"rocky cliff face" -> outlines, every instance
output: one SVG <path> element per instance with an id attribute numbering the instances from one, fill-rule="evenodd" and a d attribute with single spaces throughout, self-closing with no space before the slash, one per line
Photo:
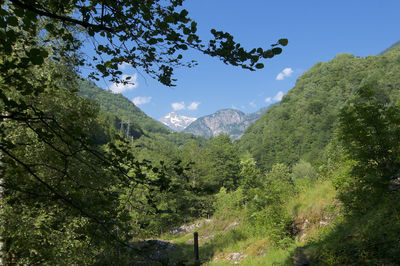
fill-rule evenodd
<path id="1" fill-rule="evenodd" d="M 183 130 L 190 124 L 194 121 L 196 120 L 196 118 L 185 116 L 180 115 L 174 112 L 170 112 L 172 113 L 169 113 L 163 117 L 159 119 L 160 122 L 168 127 L 173 130 L 177 131 L 181 131 Z"/>
<path id="2" fill-rule="evenodd" d="M 207 137 L 216 136 L 222 133 L 228 134 L 233 140 L 240 138 L 246 129 L 260 117 L 266 110 L 266 107 L 257 112 L 250 114 L 246 114 L 238 110 L 232 109 L 224 109 L 217 112 L 213 114 L 199 118 L 184 129 L 184 132 L 192 133 L 196 135 L 199 135 Z"/>

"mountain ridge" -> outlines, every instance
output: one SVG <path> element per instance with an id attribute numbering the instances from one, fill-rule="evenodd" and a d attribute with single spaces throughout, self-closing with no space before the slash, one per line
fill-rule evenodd
<path id="1" fill-rule="evenodd" d="M 160 122 L 172 130 L 180 132 L 181 131 L 182 131 L 189 125 L 197 119 L 197 118 L 181 115 L 180 115 L 175 112 L 170 112 L 158 120 Z"/>
<path id="2" fill-rule="evenodd" d="M 183 132 L 191 133 L 197 135 L 204 136 L 208 138 L 214 136 L 224 133 L 230 136 L 232 140 L 236 140 L 240 138 L 243 134 L 245 130 L 259 118 L 269 107 L 264 107 L 254 113 L 246 114 L 240 110 L 228 108 L 219 110 L 212 114 L 200 117 L 185 128 Z"/>
<path id="3" fill-rule="evenodd" d="M 123 122 L 133 124 L 149 132 L 167 134 L 169 133 L 169 130 L 163 125 L 146 114 L 131 101 L 121 94 L 115 94 L 109 91 L 104 90 L 97 86 L 94 82 L 86 80 L 81 80 L 79 86 L 79 90 L 78 94 L 82 97 L 86 98 L 96 103 L 100 108 L 100 110 L 113 114 L 120 118 Z"/>
<path id="4" fill-rule="evenodd" d="M 292 165 L 301 159 L 310 162 L 318 161 L 323 155 L 324 150 L 334 136 L 334 131 L 337 127 L 339 111 L 356 93 L 359 88 L 371 85 L 384 101 L 394 103 L 400 96 L 399 88 L 400 84 L 400 47 L 395 45 L 379 56 L 357 57 L 351 54 L 339 54 L 329 61 L 317 63 L 298 78 L 294 87 L 288 91 L 279 104 L 269 109 L 257 122 L 250 126 L 238 143 L 240 152 L 249 152 L 264 169 L 270 169 L 276 162 Z"/>

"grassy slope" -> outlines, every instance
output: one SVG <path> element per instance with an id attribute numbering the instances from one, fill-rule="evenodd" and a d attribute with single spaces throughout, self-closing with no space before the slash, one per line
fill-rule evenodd
<path id="1" fill-rule="evenodd" d="M 232 264 L 233 260 L 226 259 L 233 253 L 241 253 L 240 265 L 271 265 L 275 263 L 278 265 L 291 265 L 293 261 L 292 257 L 297 247 L 304 246 L 310 241 L 319 237 L 331 227 L 337 214 L 337 202 L 335 199 L 336 193 L 332 185 L 328 180 L 305 188 L 287 204 L 287 210 L 292 216 L 298 231 L 294 241 L 285 248 L 274 247 L 269 239 L 267 235 L 258 237 L 253 228 L 244 220 L 240 218 L 244 216 L 243 211 L 240 211 L 220 214 L 211 218 L 211 222 L 205 224 L 196 230 L 199 232 L 200 255 L 201 261 L 206 265 L 227 265 Z M 171 256 L 171 258 L 181 258 L 190 263 L 193 259 L 193 244 L 192 240 L 193 234 L 192 232 L 182 235 L 165 235 L 164 239 L 171 241 L 178 245 L 178 249 Z M 239 224 L 234 226 L 235 222 Z"/>

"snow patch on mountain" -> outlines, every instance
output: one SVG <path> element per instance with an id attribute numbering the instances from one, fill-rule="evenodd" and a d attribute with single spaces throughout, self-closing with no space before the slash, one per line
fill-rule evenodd
<path id="1" fill-rule="evenodd" d="M 180 115 L 174 112 L 170 112 L 163 117 L 159 119 L 160 122 L 168 127 L 173 130 L 177 131 L 181 131 L 183 130 L 189 125 L 197 119 L 198 118 L 196 118 Z"/>

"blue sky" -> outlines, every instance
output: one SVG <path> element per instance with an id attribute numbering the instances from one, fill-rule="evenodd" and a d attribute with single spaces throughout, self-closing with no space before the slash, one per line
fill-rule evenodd
<path id="1" fill-rule="evenodd" d="M 274 1 L 258 0 L 241 1 L 236 0 L 186 0 L 183 7 L 189 11 L 191 18 L 198 22 L 198 33 L 203 40 L 210 38 L 209 30 L 213 28 L 229 32 L 235 36 L 235 40 L 245 47 L 267 47 L 281 38 L 289 38 L 289 44 L 280 55 L 264 61 L 264 69 L 253 72 L 227 65 L 215 58 L 211 58 L 194 51 L 188 53 L 187 59 L 196 59 L 200 64 L 192 69 L 181 68 L 175 70 L 175 75 L 178 80 L 177 86 L 172 88 L 164 86 L 153 80 L 142 71 L 133 69 L 128 66 L 121 66 L 124 74 L 135 76 L 137 83 L 121 93 L 130 100 L 134 99 L 139 108 L 152 117 L 157 119 L 174 110 L 180 114 L 195 117 L 207 115 L 224 108 L 235 108 L 248 113 L 256 111 L 262 107 L 277 101 L 295 85 L 296 78 L 316 63 L 328 61 L 340 53 L 349 53 L 360 56 L 376 55 L 400 39 L 400 0 L 394 0 L 337 0 L 333 1 L 299 0 Z M 98 86 L 107 89 L 115 89 L 111 83 L 97 82 Z"/>

